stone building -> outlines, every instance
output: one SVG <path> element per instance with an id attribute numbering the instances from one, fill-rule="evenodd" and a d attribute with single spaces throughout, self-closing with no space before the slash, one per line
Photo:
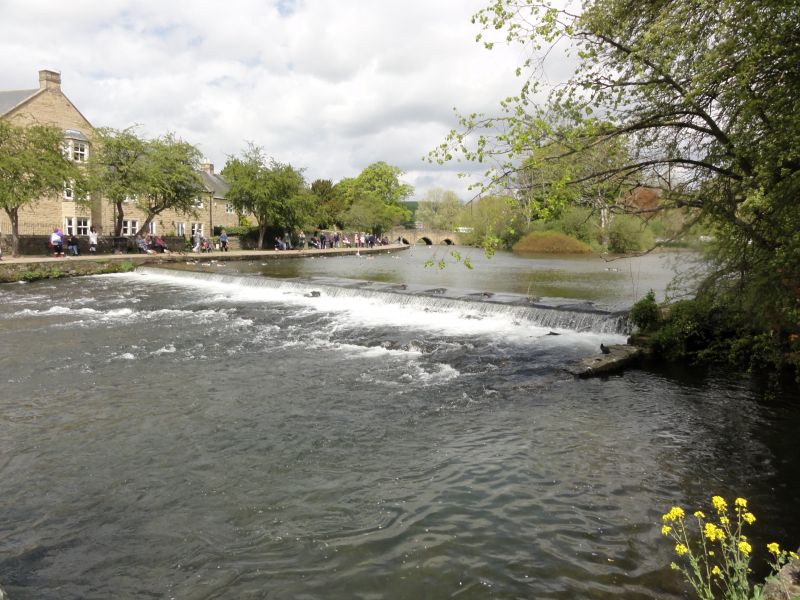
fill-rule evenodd
<path id="1" fill-rule="evenodd" d="M 36 123 L 58 127 L 64 131 L 65 151 L 72 160 L 83 164 L 91 160 L 94 128 L 61 90 L 61 75 L 57 72 L 42 69 L 39 73 L 39 88 L 13 91 L 0 91 L 0 118 L 21 126 Z M 85 235 L 93 224 L 101 235 L 112 235 L 114 230 L 114 206 L 101 198 L 95 198 L 87 205 L 75 202 L 70 184 L 66 182 L 62 194 L 42 198 L 20 210 L 19 231 L 21 235 L 48 235 L 57 224 L 67 233 Z M 214 227 L 230 227 L 238 224 L 238 215 L 225 198 L 229 187 L 221 176 L 215 173 L 213 164 L 203 164 L 199 173 L 203 187 L 195 202 L 195 210 L 189 213 L 168 210 L 157 216 L 150 225 L 150 233 L 160 235 L 191 236 L 199 227 L 204 236 L 212 236 Z M 131 202 L 124 204 L 123 235 L 134 235 L 147 216 Z M 7 215 L 0 210 L 0 234 L 10 234 L 11 224 Z"/>
<path id="2" fill-rule="evenodd" d="M 42 69 L 39 73 L 39 88 L 13 91 L 0 91 L 0 119 L 11 121 L 16 125 L 28 125 L 36 123 L 58 127 L 64 131 L 65 151 L 72 160 L 83 163 L 90 159 L 93 128 L 91 124 L 61 90 L 61 77 L 59 73 Z M 65 183 L 63 194 L 41 198 L 36 202 L 21 208 L 19 218 L 20 234 L 48 234 L 55 225 L 74 228 L 76 233 L 85 234 L 92 223 L 102 221 L 101 206 L 80 206 L 73 201 L 73 190 Z M 0 212 L 0 233 L 7 234 L 11 231 L 11 222 L 5 212 Z"/>

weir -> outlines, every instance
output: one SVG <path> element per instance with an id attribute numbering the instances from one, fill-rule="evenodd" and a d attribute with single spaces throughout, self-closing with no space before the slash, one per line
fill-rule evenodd
<path id="1" fill-rule="evenodd" d="M 140 267 L 137 272 L 186 280 L 203 281 L 216 284 L 249 288 L 267 288 L 299 297 L 311 298 L 362 298 L 387 304 L 427 311 L 462 314 L 464 318 L 480 318 L 484 316 L 502 316 L 545 328 L 611 334 L 629 334 L 631 329 L 627 311 L 607 311 L 588 303 L 546 304 L 526 296 L 514 294 L 496 294 L 454 289 L 319 277 L 309 278 L 279 279 L 260 276 L 246 276 L 146 267 Z"/>

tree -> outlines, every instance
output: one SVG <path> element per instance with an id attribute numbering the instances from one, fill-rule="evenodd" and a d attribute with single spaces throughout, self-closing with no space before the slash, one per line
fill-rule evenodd
<path id="1" fill-rule="evenodd" d="M 136 198 L 135 203 L 147 215 L 136 235 L 145 233 L 153 219 L 167 209 L 171 209 L 186 213 L 194 213 L 196 199 L 203 190 L 202 182 L 197 172 L 201 156 L 199 150 L 189 143 L 179 140 L 172 133 L 147 142 L 144 155 L 140 157 L 138 171 L 142 177 L 141 192 Z"/>
<path id="2" fill-rule="evenodd" d="M 431 228 L 452 231 L 456 226 L 462 207 L 460 199 L 454 192 L 440 188 L 433 188 L 428 191 L 425 197 L 419 204 L 416 215 L 417 220 L 421 221 Z"/>
<path id="3" fill-rule="evenodd" d="M 367 230 L 378 235 L 409 218 L 411 213 L 402 204 L 413 192 L 413 187 L 398 180 L 403 174 L 402 170 L 381 161 L 368 166 L 353 180 L 346 183 L 339 192 L 349 201 L 349 208 L 343 218 L 345 225 L 358 229 Z"/>
<path id="4" fill-rule="evenodd" d="M 143 160 L 148 142 L 137 135 L 134 128 L 119 130 L 108 128 L 98 128 L 96 132 L 95 147 L 88 171 L 90 189 L 96 194 L 105 198 L 114 208 L 114 235 L 119 237 L 122 233 L 125 201 L 135 199 L 144 192 Z"/>
<path id="5" fill-rule="evenodd" d="M 81 185 L 74 183 L 82 178 L 81 170 L 63 154 L 63 132 L 57 128 L 43 125 L 34 125 L 27 127 L 21 127 L 5 121 L 0 121 L 0 205 L 9 217 L 12 227 L 12 254 L 16 256 L 19 251 L 19 210 L 33 204 L 43 197 L 52 194 L 62 195 L 66 181 L 71 183 L 74 189 L 80 189 Z"/>
<path id="6" fill-rule="evenodd" d="M 706 282 L 704 292 L 725 299 L 744 313 L 743 322 L 762 322 L 765 329 L 781 333 L 800 331 L 800 204 L 800 91 L 797 5 L 793 0 L 754 3 L 744 0 L 664 0 L 645 4 L 628 0 L 587 0 L 581 14 L 573 14 L 546 0 L 495 0 L 472 18 L 488 31 L 501 31 L 508 42 L 518 42 L 536 51 L 568 37 L 579 62 L 571 79 L 550 94 L 545 108 L 535 106 L 537 57 L 531 54 L 517 70 L 527 76 L 519 95 L 502 103 L 506 111 L 497 118 L 468 115 L 430 157 L 443 162 L 462 152 L 472 160 L 497 160 L 487 173 L 490 181 L 506 180 L 521 170 L 523 161 L 535 149 L 559 144 L 568 148 L 564 154 L 579 155 L 605 143 L 620 139 L 631 153 L 622 164 L 595 167 L 572 183 L 595 181 L 622 185 L 633 180 L 662 188 L 662 208 L 691 207 L 715 226 L 718 240 L 715 275 Z"/>
<path id="7" fill-rule="evenodd" d="M 305 183 L 301 171 L 282 163 L 267 158 L 261 147 L 250 143 L 240 156 L 229 158 L 222 173 L 230 185 L 227 198 L 239 212 L 252 214 L 257 222 L 259 230 L 258 248 L 262 248 L 268 225 L 279 227 L 292 227 L 296 225 L 305 225 L 308 214 L 308 197 L 298 198 L 305 192 Z"/>

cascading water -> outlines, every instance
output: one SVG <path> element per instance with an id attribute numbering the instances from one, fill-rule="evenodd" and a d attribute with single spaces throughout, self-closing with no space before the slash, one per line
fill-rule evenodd
<path id="1" fill-rule="evenodd" d="M 587 303 L 579 304 L 575 303 L 552 306 L 537 303 L 524 296 L 463 291 L 404 284 L 400 285 L 316 277 L 304 279 L 276 279 L 260 277 L 235 276 L 201 272 L 160 269 L 144 267 L 137 272 L 166 279 L 185 280 L 190 285 L 204 284 L 222 288 L 235 286 L 244 289 L 271 291 L 283 301 L 315 305 L 322 309 L 362 302 L 368 304 L 381 304 L 397 309 L 407 308 L 413 310 L 455 315 L 459 318 L 476 319 L 487 317 L 500 317 L 520 322 L 527 322 L 543 328 L 623 335 L 631 331 L 626 311 L 611 312 L 596 308 Z"/>

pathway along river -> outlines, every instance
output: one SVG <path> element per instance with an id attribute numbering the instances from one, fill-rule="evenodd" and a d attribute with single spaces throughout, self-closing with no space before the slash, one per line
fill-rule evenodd
<path id="1" fill-rule="evenodd" d="M 443 271 L 420 267 L 430 249 L 373 258 L 355 257 L 231 265 L 191 265 L 195 272 L 148 268 L 135 273 L 0 287 L 0 584 L 14 600 L 138 598 L 220 599 L 581 598 L 684 598 L 680 581 L 670 569 L 671 547 L 659 534 L 660 516 L 673 502 L 695 507 L 713 494 L 746 496 L 759 519 L 751 536 L 755 546 L 775 539 L 787 547 L 800 541 L 799 416 L 797 397 L 764 394 L 758 382 L 741 374 L 641 369 L 603 380 L 575 380 L 560 369 L 566 361 L 593 354 L 601 343 L 622 340 L 602 314 L 581 312 L 579 332 L 536 321 L 543 314 L 508 293 L 535 295 L 552 304 L 591 300 L 610 311 L 630 303 L 633 287 L 663 289 L 668 271 L 663 256 L 612 264 L 593 259 L 537 259 L 500 255 L 488 262 L 474 255 L 475 271 L 452 265 Z M 474 292 L 499 292 L 502 302 L 488 303 Z"/>

